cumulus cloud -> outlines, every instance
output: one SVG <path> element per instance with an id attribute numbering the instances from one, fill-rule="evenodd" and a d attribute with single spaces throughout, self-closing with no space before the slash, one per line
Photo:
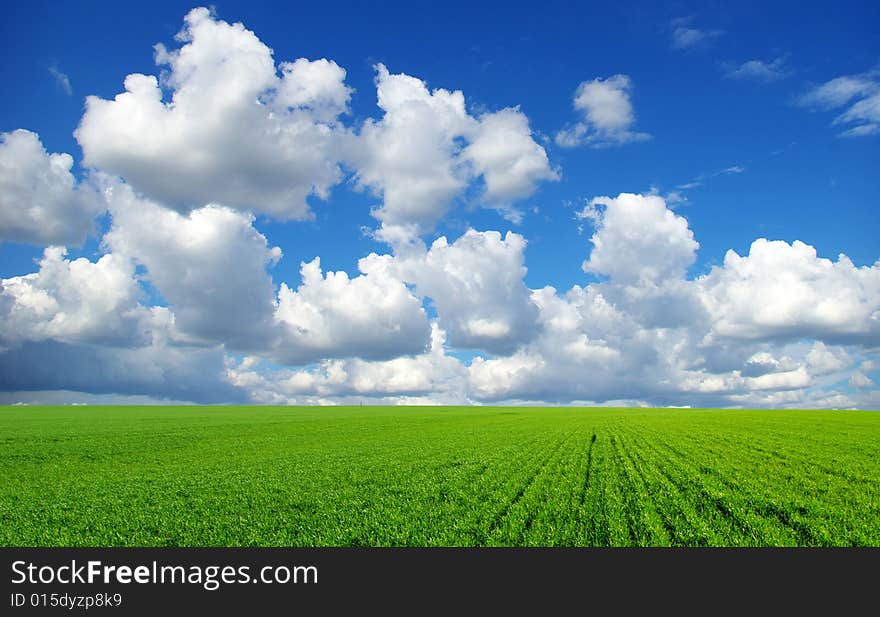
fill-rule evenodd
<path id="1" fill-rule="evenodd" d="M 269 344 L 274 310 L 274 285 L 266 269 L 281 258 L 281 249 L 270 246 L 266 238 L 252 226 L 254 216 L 211 204 L 183 215 L 148 199 L 139 198 L 129 186 L 110 182 L 106 189 L 113 219 L 111 228 L 104 238 L 104 243 L 115 254 L 129 258 L 146 269 L 144 276 L 171 306 L 180 332 L 196 340 L 207 342 L 222 342 L 236 349 L 263 348 Z"/>
<path id="2" fill-rule="evenodd" d="M 176 333 L 192 342 L 222 344 L 233 350 L 263 354 L 285 364 L 304 364 L 325 358 L 358 356 L 382 359 L 426 349 L 430 329 L 421 303 L 389 269 L 386 257 L 372 255 L 359 261 L 361 275 L 350 279 L 345 272 L 321 273 L 319 258 L 301 265 L 302 283 L 295 291 L 282 281 L 276 297 L 275 284 L 268 270 L 283 257 L 254 226 L 254 216 L 218 206 L 206 206 L 184 215 L 137 196 L 129 186 L 108 180 L 106 188 L 113 216 L 112 225 L 103 242 L 118 255 L 123 255 L 146 269 L 142 277 L 156 288 L 174 312 Z"/>
<path id="3" fill-rule="evenodd" d="M 455 138 L 470 131 L 474 121 L 466 112 L 463 93 L 441 89 L 429 90 L 422 80 L 403 74 L 392 75 L 381 63 L 377 68 L 376 81 L 378 104 L 385 114 L 380 121 L 367 120 L 361 130 L 360 150 L 356 162 L 358 183 L 382 197 L 383 203 L 373 214 L 386 227 L 413 226 L 419 230 L 430 230 L 449 208 L 453 198 L 467 188 L 466 169 L 457 155 L 460 148 Z"/>
<path id="4" fill-rule="evenodd" d="M 209 203 L 284 219 L 311 219 L 310 200 L 329 198 L 331 189 L 353 171 L 356 185 L 383 199 L 373 214 L 381 222 L 380 238 L 413 237 L 428 232 L 462 195 L 516 220 L 520 214 L 513 204 L 532 195 L 541 181 L 559 179 L 542 146 L 534 140 L 525 114 L 513 107 L 475 117 L 467 111 L 463 92 L 429 88 L 423 80 L 404 74 L 392 74 L 381 64 L 376 66 L 377 101 L 383 118 L 366 120 L 358 130 L 345 123 L 352 91 L 345 83 L 346 71 L 328 58 L 276 63 L 271 49 L 241 23 L 230 24 L 215 17 L 207 8 L 196 8 L 188 13 L 175 50 L 157 43 L 154 58 L 162 71 L 159 77 L 134 73 L 124 78 L 125 91 L 108 101 L 91 95 L 75 135 L 83 149 L 86 165 L 120 176 L 137 191 L 184 214 Z"/>
<path id="5" fill-rule="evenodd" d="M 698 302 L 684 280 L 685 270 L 693 261 L 697 245 L 685 220 L 668 210 L 663 199 L 656 195 L 622 194 L 615 198 L 600 197 L 591 200 L 579 215 L 594 224 L 593 247 L 584 270 L 608 277 L 608 281 L 575 287 L 561 294 L 553 286 L 531 291 L 532 301 L 538 308 L 538 325 L 532 338 L 507 357 L 477 358 L 469 366 L 469 385 L 474 398 L 485 401 L 540 400 L 560 402 L 626 400 L 674 401 L 681 392 L 681 372 L 698 361 L 692 327 L 701 325 Z"/>
<path id="6" fill-rule="evenodd" d="M 841 349 L 827 346 L 820 341 L 816 341 L 806 356 L 807 365 L 811 373 L 818 375 L 823 375 L 843 370 L 849 367 L 853 363 L 850 355 Z"/>
<path id="7" fill-rule="evenodd" d="M 850 394 L 830 389 L 845 375 L 857 389 L 862 378 L 846 374 L 854 363 L 852 350 L 876 344 L 877 301 L 873 289 L 878 266 L 857 269 L 843 256 L 836 263 L 816 257 L 815 250 L 801 243 L 774 245 L 769 250 L 782 252 L 784 258 L 765 260 L 761 240 L 747 259 L 756 258 L 745 275 L 741 263 L 731 258 L 706 276 L 690 280 L 684 275 L 698 248 L 686 220 L 670 211 L 660 196 L 623 194 L 617 197 L 593 199 L 581 214 L 595 225 L 592 252 L 584 268 L 609 278 L 561 293 L 549 286 L 532 292 L 532 300 L 539 309 L 537 334 L 508 356 L 474 359 L 469 368 L 468 381 L 472 398 L 483 401 L 582 401 L 637 400 L 656 404 L 788 406 L 849 406 L 870 404 L 869 394 Z M 742 276 L 760 276 L 763 283 L 753 279 L 739 287 Z M 841 314 L 831 314 L 828 307 L 839 300 Z M 763 319 L 765 309 L 773 318 Z M 772 296 L 766 293 L 775 284 Z"/>
<path id="8" fill-rule="evenodd" d="M 540 180 L 554 181 L 559 179 L 559 173 L 551 168 L 545 149 L 534 141 L 526 115 L 517 109 L 508 108 L 495 113 L 490 113 L 482 115 L 473 135 L 472 141 L 462 153 L 463 158 L 470 162 L 475 172 L 483 178 L 485 186 L 483 197 L 487 203 L 498 207 L 515 222 L 519 222 L 520 214 L 511 207 L 514 202 L 533 195 Z"/>
<path id="9" fill-rule="evenodd" d="M 45 250 L 37 272 L 0 281 L 0 390 L 14 393 L 15 400 L 54 401 L 50 391 L 66 391 L 67 401 L 121 395 L 156 400 L 166 399 L 210 403 L 247 401 L 245 391 L 230 383 L 227 374 L 227 362 L 221 346 L 190 346 L 176 332 L 174 315 L 167 307 L 147 306 L 130 259 L 115 253 L 108 253 L 93 262 L 84 258 L 68 259 L 64 247 L 50 247 Z"/>
<path id="10" fill-rule="evenodd" d="M 48 245 L 35 272 L 0 280 L 0 389 L 30 400 L 56 390 L 93 398 L 116 396 L 203 402 L 324 403 L 618 402 L 665 405 L 871 406 L 880 401 L 875 387 L 880 320 L 880 263 L 857 268 L 844 254 L 831 261 L 803 242 L 756 240 L 745 257 L 730 250 L 723 263 L 698 278 L 687 278 L 699 247 L 686 219 L 669 208 L 679 193 L 595 197 L 576 216 L 594 229 L 581 266 L 591 277 L 567 289 L 526 287 L 526 238 L 519 233 L 469 229 L 457 239 L 422 240 L 456 203 L 494 208 L 513 222 L 521 218 L 517 203 L 534 195 L 541 182 L 560 178 L 518 106 L 480 113 L 469 111 L 463 92 L 429 87 L 424 80 L 376 66 L 377 103 L 382 116 L 355 127 L 348 113 L 352 94 L 344 69 L 328 59 L 276 62 L 270 49 L 242 25 L 221 21 L 205 8 L 189 12 L 175 49 L 155 46 L 160 76 L 128 75 L 123 92 L 110 101 L 91 96 L 76 134 L 91 170 L 88 183 L 76 183 L 69 155 L 47 153 L 35 133 L 4 133 L 0 156 L 0 238 Z M 379 200 L 372 213 L 381 226 L 374 236 L 390 244 L 391 254 L 364 256 L 354 273 L 323 271 L 320 257 L 298 255 L 300 282 L 286 281 L 281 251 L 259 229 L 255 213 L 282 219 L 308 219 L 313 198 L 326 198 L 345 175 Z M 610 146 L 650 138 L 636 131 L 629 76 L 616 75 L 581 83 L 573 100 L 580 121 L 555 135 L 558 145 Z M 816 108 L 841 109 L 835 122 L 854 135 L 877 131 L 875 73 L 832 79 L 801 101 Z M 81 243 L 107 206 L 112 217 L 97 259 L 70 258 L 62 244 Z M 717 34 L 679 19 L 671 30 L 679 48 L 696 47 Z M 751 61 L 730 69 L 731 77 L 774 79 L 784 63 Z M 741 165 L 711 175 L 742 173 Z"/>
<path id="11" fill-rule="evenodd" d="M 343 271 L 322 273 L 319 258 L 301 265 L 302 284 L 294 292 L 285 283 L 281 284 L 275 318 L 281 324 L 282 332 L 274 356 L 286 363 L 300 364 L 324 358 L 357 356 L 368 359 L 386 359 L 405 354 L 416 354 L 425 350 L 429 341 L 430 327 L 421 302 L 393 272 L 388 257 L 372 254 L 358 262 L 361 275 L 351 278 Z"/>
<path id="12" fill-rule="evenodd" d="M 169 323 L 171 314 L 161 307 L 146 308 L 139 303 L 142 293 L 134 277 L 134 265 L 127 259 L 115 254 L 106 254 L 95 262 L 82 258 L 68 261 L 64 247 L 50 247 L 45 250 L 36 273 L 0 280 L 0 341 L 7 345 L 28 341 L 52 340 L 113 345 L 128 345 L 151 340 L 152 331 Z"/>
<path id="13" fill-rule="evenodd" d="M 396 258 L 395 265 L 403 279 L 414 284 L 419 294 L 429 297 L 437 309 L 440 326 L 449 334 L 450 341 L 455 347 L 481 349 L 494 353 L 509 353 L 520 343 L 532 337 L 536 328 L 537 309 L 531 301 L 530 292 L 523 281 L 526 271 L 524 263 L 525 238 L 510 231 L 503 238 L 498 231 L 480 232 L 470 229 L 451 244 L 444 236 L 435 240 L 427 252 L 407 254 Z"/>
<path id="14" fill-rule="evenodd" d="M 169 345 L 159 342 L 140 347 L 111 347 L 87 344 L 74 344 L 48 340 L 27 343 L 0 354 L 0 389 L 7 391 L 36 392 L 51 390 L 66 390 L 77 393 L 137 395 L 153 398 L 202 403 L 243 403 L 249 400 L 246 391 L 231 383 L 227 375 L 228 364 L 221 349 Z"/>
<path id="15" fill-rule="evenodd" d="M 880 133 L 880 71 L 873 70 L 862 74 L 837 77 L 814 88 L 800 97 L 798 101 L 801 105 L 816 109 L 828 110 L 846 108 L 833 119 L 832 126 L 846 127 L 838 134 L 843 137 L 860 137 Z"/>
<path id="16" fill-rule="evenodd" d="M 532 292 L 540 310 L 540 335 L 510 356 L 474 359 L 468 370 L 468 386 L 473 399 L 485 402 L 538 401 L 568 403 L 575 400 L 592 403 L 624 400 L 659 405 L 724 406 L 820 406 L 829 403 L 826 376 L 839 375 L 853 363 L 844 347 L 827 345 L 819 353 L 809 345 L 759 341 L 743 341 L 707 347 L 703 334 L 708 328 L 707 322 L 681 323 L 671 326 L 645 324 L 639 317 L 639 308 L 624 296 L 616 295 L 613 282 L 578 286 L 562 294 L 550 287 Z M 832 406 L 854 406 L 858 400 L 841 393 Z M 709 357 L 712 352 L 726 354 L 723 363 Z"/>
<path id="17" fill-rule="evenodd" d="M 752 339 L 809 337 L 830 342 L 877 341 L 880 334 L 880 262 L 868 267 L 857 267 L 843 254 L 835 261 L 818 257 L 815 248 L 799 241 L 788 242 L 759 239 L 753 242 L 748 255 L 742 257 L 732 250 L 727 252 L 723 266 L 718 266 L 695 282 L 713 322 L 712 332 L 714 336 Z"/>
<path id="18" fill-rule="evenodd" d="M 345 83 L 346 71 L 332 61 L 325 59 L 310 61 L 304 58 L 300 58 L 293 62 L 280 63 L 282 78 L 275 94 L 274 103 L 281 108 L 290 110 L 301 109 L 307 110 L 319 120 L 332 125 L 340 116 L 348 112 L 348 106 L 352 91 Z"/>
<path id="19" fill-rule="evenodd" d="M 782 57 L 778 57 L 768 62 L 756 59 L 747 61 L 740 64 L 727 64 L 724 68 L 724 76 L 733 79 L 742 79 L 769 82 L 780 80 L 790 75 L 790 71 L 786 64 L 786 60 Z"/>
<path id="20" fill-rule="evenodd" d="M 335 122 L 346 109 L 350 90 L 344 85 L 345 71 L 329 60 L 282 62 L 279 77 L 270 49 L 240 23 L 232 24 L 214 18 L 205 7 L 191 10 L 177 39 L 184 45 L 171 51 L 158 43 L 155 56 L 157 65 L 168 68 L 160 77 L 132 73 L 125 78 L 125 91 L 109 101 L 90 95 L 86 100 L 86 109 L 75 135 L 83 149 L 86 164 L 121 176 L 141 193 L 184 212 L 211 202 L 236 209 L 262 212 L 281 219 L 305 219 L 311 216 L 307 200 L 310 196 L 326 199 L 332 186 L 342 179 L 338 162 L 348 133 Z M 170 100 L 163 100 L 163 87 L 171 93 Z"/>
<path id="21" fill-rule="evenodd" d="M 585 144 L 595 147 L 605 147 L 650 139 L 651 135 L 631 130 L 636 120 L 631 100 L 632 83 L 628 75 L 618 74 L 603 80 L 599 78 L 581 83 L 576 90 L 573 103 L 574 109 L 582 114 L 583 119 L 575 124 L 559 131 L 554 138 L 557 144 L 564 147 L 572 147 Z"/>
<path id="22" fill-rule="evenodd" d="M 47 153 L 37 134 L 23 129 L 18 130 L 0 134 L 0 241 L 22 242 L 40 245 L 55 244 L 78 245 L 83 243 L 87 235 L 93 231 L 95 217 L 105 209 L 97 192 L 88 184 L 78 183 L 71 171 L 74 159 L 67 153 Z"/>
<path id="23" fill-rule="evenodd" d="M 431 344 L 426 353 L 410 357 L 402 357 L 383 362 L 366 362 L 362 360 L 355 360 L 350 363 L 352 391 L 358 395 L 383 396 L 420 396 L 441 394 L 445 396 L 456 396 L 458 400 L 462 400 L 462 378 L 466 372 L 459 362 L 445 354 L 445 334 L 436 323 L 431 325 Z"/>
<path id="24" fill-rule="evenodd" d="M 469 366 L 469 384 L 474 398 L 485 401 L 530 400 L 561 402 L 575 400 L 602 401 L 620 399 L 637 399 L 658 400 L 662 389 L 660 376 L 666 372 L 665 363 L 676 357 L 657 354 L 658 341 L 629 315 L 611 302 L 597 285 L 584 288 L 576 286 L 562 295 L 550 286 L 533 292 L 533 300 L 539 306 L 540 334 L 532 341 L 507 357 L 477 358 Z"/>
<path id="25" fill-rule="evenodd" d="M 365 401 L 382 404 L 464 404 L 469 403 L 466 392 L 466 369 L 454 358 L 445 354 L 445 334 L 435 322 L 431 327 L 430 348 L 423 353 L 395 358 L 383 361 L 370 361 L 359 358 L 326 360 L 311 368 L 292 370 L 261 371 L 257 363 L 245 362 L 230 368 L 230 379 L 233 384 L 249 391 L 254 400 L 261 403 L 292 404 L 358 403 Z"/>
<path id="26" fill-rule="evenodd" d="M 663 279 L 682 277 L 686 269 L 695 262 L 698 245 L 685 219 L 669 210 L 664 199 L 657 195 L 620 194 L 617 198 L 599 197 L 592 199 L 584 209 L 577 214 L 578 218 L 591 220 L 597 230 L 591 238 L 593 249 L 582 267 L 586 272 L 609 276 L 619 283 L 657 282 Z"/>
<path id="27" fill-rule="evenodd" d="M 605 279 L 559 292 L 552 287 L 530 290 L 524 285 L 526 240 L 518 234 L 470 230 L 451 243 L 442 237 L 428 247 L 413 242 L 394 255 L 371 254 L 358 262 L 359 276 L 322 271 L 319 258 L 301 264 L 301 283 L 295 289 L 282 282 L 276 295 L 268 269 L 280 256 L 245 214 L 213 205 L 183 215 L 136 196 L 130 187 L 108 180 L 104 182 L 114 221 L 103 245 L 109 252 L 95 262 L 66 259 L 62 248 L 48 249 L 37 273 L 5 280 L 0 295 L 0 367 L 4 372 L 4 390 L 40 392 L 57 389 L 101 395 L 111 393 L 210 402 L 250 400 L 259 403 L 412 403 L 532 402 L 780 406 L 870 406 L 874 400 L 872 350 L 877 341 L 878 266 L 857 268 L 843 256 L 833 263 L 802 243 L 756 241 L 746 258 L 730 253 L 724 264 L 693 280 L 685 275 L 698 247 L 686 220 L 670 210 L 661 196 L 627 194 L 592 199 L 579 215 L 595 227 L 585 269 Z M 138 278 L 154 285 L 168 307 L 144 307 Z M 468 364 L 447 353 L 448 348 L 480 351 Z M 250 353 L 243 361 L 225 357 L 224 348 Z M 436 307 L 436 319 L 429 325 L 422 300 Z M 195 375 L 191 363 L 201 363 L 207 372 Z M 58 371 L 62 363 L 76 364 L 76 370 Z"/>
<path id="28" fill-rule="evenodd" d="M 852 375 L 849 381 L 850 385 L 857 388 L 866 388 L 870 387 L 874 385 L 873 381 L 861 372 L 856 370 Z"/>
<path id="29" fill-rule="evenodd" d="M 47 248 L 37 273 L 0 280 L 0 349 L 15 356 L 49 352 L 65 357 L 82 352 L 97 365 L 94 386 L 101 388 L 102 368 L 117 352 L 87 352 L 86 345 L 118 348 L 119 357 L 154 360 L 148 347 L 175 347 L 180 358 L 200 356 L 192 349 L 221 347 L 241 351 L 250 351 L 282 363 L 305 364 L 326 358 L 358 356 L 367 359 L 385 359 L 422 352 L 429 346 L 430 328 L 421 302 L 389 267 L 390 256 L 369 256 L 358 263 L 362 274 L 351 279 L 343 272 L 322 274 L 318 259 L 302 267 L 303 282 L 295 292 L 282 282 L 277 298 L 267 269 L 282 256 L 253 226 L 253 216 L 218 206 L 207 206 L 183 215 L 135 194 L 131 187 L 111 179 L 103 180 L 113 219 L 102 244 L 109 252 L 96 261 L 66 259 L 63 247 Z M 168 306 L 144 307 L 145 296 L 138 279 L 151 284 Z M 83 380 L 54 384 L 57 388 L 94 393 Z M 40 381 L 9 383 L 22 390 L 48 388 Z M 126 387 L 122 393 L 156 394 Z"/>
<path id="30" fill-rule="evenodd" d="M 383 64 L 376 65 L 377 103 L 384 113 L 381 120 L 367 120 L 362 127 L 353 158 L 358 185 L 381 197 L 383 203 L 372 213 L 382 223 L 381 238 L 390 241 L 413 237 L 432 230 L 435 224 L 473 181 L 483 178 L 483 190 L 479 198 L 484 204 L 507 213 L 513 213 L 512 204 L 533 194 L 540 180 L 558 180 L 558 173 L 551 169 L 545 149 L 534 141 L 526 116 L 518 109 L 509 108 L 475 118 L 467 112 L 463 92 L 439 88 L 431 90 L 423 80 L 404 74 L 391 74 Z"/>

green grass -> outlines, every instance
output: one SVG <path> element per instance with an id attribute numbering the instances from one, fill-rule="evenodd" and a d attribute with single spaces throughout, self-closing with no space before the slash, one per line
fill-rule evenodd
<path id="1" fill-rule="evenodd" d="M 874 412 L 485 408 L 4 407 L 0 411 L 0 546 L 317 546 L 582 545 L 771 546 L 880 545 L 880 414 Z"/>

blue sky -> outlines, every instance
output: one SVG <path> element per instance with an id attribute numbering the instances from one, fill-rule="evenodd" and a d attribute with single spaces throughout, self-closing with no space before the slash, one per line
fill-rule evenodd
<path id="1" fill-rule="evenodd" d="M 615 6 L 560 2 L 518 7 L 492 3 L 339 3 L 311 6 L 223 2 L 200 18 L 205 34 L 174 40 L 193 5 L 169 1 L 141 5 L 89 2 L 77 4 L 33 3 L 6 8 L 1 79 L 15 88 L 0 103 L 3 134 L 22 128 L 38 136 L 44 150 L 28 169 L 8 138 L 6 174 L 0 268 L 6 302 L 0 305 L 0 366 L 17 367 L 0 385 L 8 401 L 100 400 L 104 397 L 213 401 L 207 392 L 226 392 L 224 399 L 259 402 L 517 402 L 830 406 L 876 407 L 880 319 L 876 198 L 880 184 L 880 46 L 875 35 L 880 9 L 875 3 L 625 3 Z M 200 152 L 199 138 L 234 149 L 260 139 L 249 110 L 229 120 L 210 98 L 192 104 L 206 122 L 181 143 L 155 116 L 133 131 L 120 124 L 133 106 L 112 117 L 84 103 L 88 96 L 112 102 L 127 75 L 174 73 L 171 62 L 157 66 L 155 47 L 205 49 L 198 63 L 160 81 L 165 106 L 194 70 L 221 92 L 250 91 L 210 64 L 237 51 L 224 27 L 240 22 L 250 44 L 271 48 L 275 75 L 298 58 L 333 61 L 289 80 L 299 93 L 325 88 L 301 107 L 311 126 L 329 127 L 334 143 L 288 141 L 259 151 L 273 162 L 228 185 L 245 162 L 214 150 Z M 54 236 L 26 212 L 48 193 L 29 192 L 8 178 L 37 177 L 49 153 L 69 153 L 77 195 L 52 202 L 71 217 Z M 58 282 L 81 256 L 93 265 L 109 253 L 132 282 L 112 306 Z M 462 92 L 464 109 L 434 108 L 409 125 L 377 105 L 377 91 L 410 85 L 419 79 L 427 97 L 441 89 Z M 157 236 L 125 225 L 183 228 L 176 215 L 227 240 L 209 256 L 192 253 L 191 237 Z M 83 375 L 48 379 L 22 360 L 42 355 L 47 363 L 83 357 Z M 344 270 L 352 283 L 305 288 L 299 265 L 317 257 L 323 272 Z M 133 365 L 145 361 L 162 378 L 112 379 L 100 374 L 120 353 Z M 448 163 L 456 189 L 412 189 L 421 164 L 427 179 Z M 294 190 L 303 184 L 324 183 L 326 200 L 312 194 L 289 208 L 271 186 Z M 50 243 L 68 247 L 53 263 L 65 273 L 29 280 Z M 185 387 L 180 381 L 208 358 L 219 373 Z M 601 329 L 596 296 L 620 314 L 616 325 Z M 271 294 L 252 314 L 222 302 Z M 176 161 L 210 159 L 191 181 Z M 280 331 L 243 330 L 227 324 L 262 320 Z M 386 259 L 367 273 L 357 263 L 372 252 Z M 555 310 L 577 313 L 577 325 L 561 325 Z M 348 313 L 332 308 L 354 297 L 365 303 Z M 420 143 L 393 161 L 394 145 Z M 567 356 L 558 351 L 564 341 L 584 344 Z M 370 292 L 401 304 L 370 305 Z M 746 259 L 741 266 L 724 261 L 729 249 Z M 352 319 L 376 339 L 347 331 Z M 282 282 L 295 293 L 284 313 Z M 323 321 L 306 323 L 304 315 L 328 310 Z M 448 122 L 462 123 L 460 129 L 426 130 Z M 752 245 L 760 237 L 771 241 L 762 254 Z M 547 285 L 556 289 L 553 301 L 538 296 Z M 415 224 L 404 241 L 391 232 Z M 93 325 L 118 321 L 112 334 Z M 451 249 L 430 247 L 441 236 Z M 255 269 L 230 272 L 243 262 Z"/>

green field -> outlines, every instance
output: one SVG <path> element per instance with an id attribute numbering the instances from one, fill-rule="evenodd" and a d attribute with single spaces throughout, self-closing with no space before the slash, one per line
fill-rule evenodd
<path id="1" fill-rule="evenodd" d="M 1 407 L 0 416 L 0 544 L 7 546 L 345 546 L 452 545 L 623 546 L 880 545 L 880 413 L 848 411 L 778 411 L 498 408 Z"/>

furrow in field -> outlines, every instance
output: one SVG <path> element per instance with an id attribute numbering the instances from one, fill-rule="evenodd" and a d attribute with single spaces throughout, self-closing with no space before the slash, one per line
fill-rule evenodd
<path id="1" fill-rule="evenodd" d="M 11 546 L 163 546 L 521 545 L 880 545 L 880 414 L 840 412 L 614 410 L 426 409 L 313 409 L 35 408 L 0 412 L 0 505 L 0 544 Z"/>
<path id="2" fill-rule="evenodd" d="M 542 451 L 553 443 L 546 434 L 541 433 L 512 446 L 505 442 L 502 448 L 490 443 L 485 452 L 473 453 L 481 463 L 466 473 L 455 474 L 438 480 L 432 494 L 429 514 L 434 527 L 432 544 L 460 545 L 479 545 L 485 541 L 488 525 L 486 519 L 487 513 L 504 507 L 508 500 L 509 491 L 513 490 L 533 472 L 534 454 Z"/>
<path id="3" fill-rule="evenodd" d="M 597 439 L 597 433 L 593 431 L 587 453 L 587 457 L 586 468 L 584 474 L 584 479 L 582 485 L 579 502 L 581 506 L 585 503 L 587 492 L 589 491 L 592 469 L 593 450 Z"/>
<path id="4" fill-rule="evenodd" d="M 591 442 L 589 449 L 589 483 L 583 483 L 583 492 L 579 500 L 574 506 L 575 529 L 572 534 L 573 539 L 572 544 L 582 546 L 598 546 L 607 545 L 607 533 L 604 534 L 602 496 L 602 489 L 603 477 L 606 473 L 605 433 L 603 428 L 596 431 L 596 440 Z"/>
<path id="5" fill-rule="evenodd" d="M 684 537 L 689 537 L 696 525 L 688 521 L 695 521 L 700 519 L 683 498 L 680 489 L 658 465 L 655 459 L 646 457 L 647 448 L 641 446 L 632 450 L 631 454 L 634 460 L 638 462 L 641 472 L 650 491 L 667 538 L 670 545 L 681 544 Z"/>
<path id="6" fill-rule="evenodd" d="M 795 534 L 798 544 L 810 546 L 822 544 L 822 539 L 815 535 L 811 526 L 797 517 L 807 512 L 805 506 L 790 502 L 785 506 L 780 505 L 773 496 L 767 498 L 768 487 L 773 485 L 764 465 L 765 475 L 761 490 L 757 490 L 757 486 L 741 483 L 735 484 L 717 469 L 707 468 L 705 473 L 713 475 L 717 480 L 739 495 L 745 492 L 749 495 L 747 505 L 752 511 L 765 518 L 774 518 Z M 729 471 L 735 472 L 743 467 L 736 462 L 739 457 L 731 457 L 731 450 L 726 450 L 728 457 L 726 463 Z M 804 485 L 807 478 L 799 474 L 800 478 L 799 488 L 796 496 L 798 501 L 805 502 Z M 723 452 L 715 448 L 708 448 L 706 452 L 710 455 L 720 456 Z M 747 464 L 745 460 L 738 461 Z M 782 497 L 778 493 L 776 498 Z M 754 462 L 750 465 L 753 469 Z"/>
<path id="7" fill-rule="evenodd" d="M 800 436 L 796 438 L 784 439 L 774 434 L 769 435 L 752 432 L 746 438 L 741 434 L 728 435 L 719 433 L 714 440 L 717 445 L 727 447 L 738 452 L 740 456 L 758 459 L 766 465 L 768 459 L 776 461 L 780 467 L 796 465 L 802 468 L 803 474 L 810 478 L 817 471 L 825 475 L 834 476 L 851 486 L 858 485 L 868 488 L 877 488 L 877 478 L 880 473 L 880 466 L 876 465 L 862 473 L 855 473 L 844 457 L 837 451 L 820 450 L 820 443 Z M 830 456 L 841 457 L 838 467 L 830 467 L 825 459 Z M 858 461 L 864 465 L 864 460 Z"/>
<path id="8" fill-rule="evenodd" d="M 461 545 L 481 545 L 485 542 L 490 524 L 496 513 L 505 507 L 511 497 L 534 471 L 539 462 L 535 456 L 556 443 L 552 436 L 541 432 L 521 441 L 514 440 L 512 446 L 509 439 L 499 443 L 492 441 L 483 444 L 479 450 L 470 456 L 481 462 L 472 473 L 456 474 L 439 480 L 431 490 L 431 505 L 428 514 L 433 522 L 432 544 Z M 412 479 L 406 479 L 406 485 L 412 487 Z"/>
<path id="9" fill-rule="evenodd" d="M 725 474 L 748 479 L 733 487 L 748 494 L 748 503 L 756 514 L 767 519 L 774 519 L 794 532 L 798 544 L 814 546 L 836 544 L 871 544 L 880 535 L 876 526 L 865 525 L 863 515 L 853 516 L 854 512 L 874 512 L 880 516 L 880 508 L 875 498 L 880 491 L 876 482 L 872 488 L 859 483 L 850 483 L 841 476 L 827 474 L 797 457 L 780 455 L 771 457 L 765 456 L 767 450 L 776 453 L 771 444 L 764 448 L 744 447 L 734 448 L 737 444 L 728 442 L 728 446 L 707 446 L 707 453 L 719 456 L 726 452 Z M 755 480 L 755 469 L 761 469 L 760 481 Z"/>
<path id="10" fill-rule="evenodd" d="M 526 481 L 521 485 L 513 496 L 495 516 L 490 525 L 486 538 L 488 543 L 516 544 L 521 540 L 525 530 L 531 527 L 533 515 L 530 508 L 525 508 L 525 516 L 517 521 L 512 515 L 523 503 L 524 498 L 536 484 L 537 481 L 559 455 L 568 440 L 572 438 L 576 433 L 571 433 L 565 437 L 559 439 L 548 455 L 542 457 L 540 465 L 536 467 Z M 512 534 L 516 533 L 517 542 L 513 542 Z"/>
<path id="11" fill-rule="evenodd" d="M 608 435 L 599 434 L 594 447 L 594 464 L 591 473 L 591 484 L 586 502 L 587 507 L 582 519 L 583 523 L 583 544 L 597 546 L 629 546 L 632 542 L 620 480 L 622 471 L 614 454 L 616 440 L 615 428 L 610 427 L 604 432 Z"/>
<path id="12" fill-rule="evenodd" d="M 799 541 L 797 532 L 775 518 L 766 516 L 755 504 L 760 502 L 752 487 L 742 481 L 736 482 L 730 479 L 717 468 L 721 459 L 707 453 L 707 447 L 693 440 L 677 439 L 674 445 L 669 438 L 665 437 L 652 442 L 659 456 L 666 457 L 688 473 L 697 491 L 696 497 L 703 508 L 713 508 L 736 529 L 727 535 L 724 543 L 728 545 L 798 545 Z M 680 443 L 688 443 L 688 448 L 680 447 Z"/>
<path id="13" fill-rule="evenodd" d="M 638 497 L 638 488 L 634 483 L 621 451 L 623 448 L 620 435 L 622 431 L 618 430 L 618 434 L 611 437 L 612 450 L 614 463 L 618 473 L 617 481 L 622 499 L 623 513 L 626 521 L 629 538 L 628 545 L 635 546 L 640 545 L 644 538 L 644 531 L 639 520 L 637 501 Z"/>
<path id="14" fill-rule="evenodd" d="M 638 546 L 647 546 L 668 545 L 670 540 L 669 529 L 657 509 L 654 487 L 648 479 L 647 469 L 635 455 L 641 446 L 638 442 L 634 433 L 629 430 L 623 433 L 626 440 L 620 439 L 616 454 L 624 471 L 627 485 L 626 498 L 627 510 L 631 532 Z"/>
<path id="15" fill-rule="evenodd" d="M 585 469 L 587 469 L 592 437 L 586 440 L 583 429 L 577 429 L 566 441 L 564 448 L 550 463 L 534 484 L 524 500 L 522 510 L 527 510 L 527 517 L 521 539 L 521 544 L 546 546 L 567 545 L 574 544 L 577 530 L 577 515 L 582 495 Z"/>
<path id="16" fill-rule="evenodd" d="M 468 522 L 476 536 L 477 544 L 481 545 L 498 541 L 499 530 L 514 503 L 520 500 L 526 489 L 536 478 L 548 455 L 548 451 L 552 453 L 560 444 L 557 436 L 543 434 L 536 444 L 521 449 L 516 456 L 493 468 L 482 480 L 474 492 L 469 492 L 466 497 L 473 515 Z"/>
<path id="17" fill-rule="evenodd" d="M 642 461 L 646 470 L 653 470 L 652 477 L 659 485 L 655 493 L 659 502 L 658 510 L 663 513 L 664 527 L 672 530 L 671 542 L 678 545 L 699 546 L 721 545 L 738 534 L 739 526 L 729 518 L 728 513 L 718 507 L 718 501 L 706 493 L 698 474 L 687 461 L 677 460 L 673 461 L 656 445 L 656 437 L 633 436 L 639 447 L 634 450 L 634 455 Z"/>

